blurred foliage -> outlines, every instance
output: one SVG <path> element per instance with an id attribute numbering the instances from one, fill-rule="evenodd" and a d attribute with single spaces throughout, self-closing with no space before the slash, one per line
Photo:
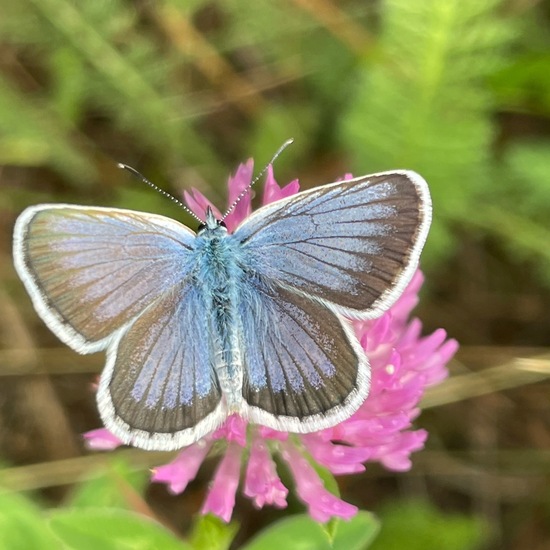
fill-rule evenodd
<path id="1" fill-rule="evenodd" d="M 425 501 L 390 503 L 381 511 L 381 529 L 380 534 L 371 546 L 371 550 L 401 550 L 405 547 L 409 550 L 476 550 L 488 539 L 488 530 L 480 520 L 456 514 L 446 514 L 439 511 Z"/>
<path id="2" fill-rule="evenodd" d="M 540 281 L 550 286 L 550 226 L 549 222 L 550 196 L 550 140 L 534 142 L 523 141 L 510 147 L 502 163 L 497 167 L 496 178 L 498 189 L 493 194 L 488 189 L 483 190 L 482 198 L 485 205 L 483 209 L 484 216 L 475 221 L 486 230 L 498 236 L 503 245 L 517 262 L 537 257 L 535 265 Z M 500 196 L 500 200 L 495 200 L 495 196 Z"/>

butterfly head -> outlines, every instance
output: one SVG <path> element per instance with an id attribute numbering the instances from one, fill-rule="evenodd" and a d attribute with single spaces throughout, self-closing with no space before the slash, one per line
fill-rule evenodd
<path id="1" fill-rule="evenodd" d="M 206 231 L 213 231 L 217 229 L 224 230 L 222 231 L 227 232 L 226 225 L 223 220 L 218 220 L 215 216 L 210 206 L 207 206 L 206 213 L 206 217 L 204 222 L 199 225 L 197 232 L 198 236 Z"/>

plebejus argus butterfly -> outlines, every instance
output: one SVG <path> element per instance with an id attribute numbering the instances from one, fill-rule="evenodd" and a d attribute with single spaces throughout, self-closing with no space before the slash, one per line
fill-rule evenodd
<path id="1" fill-rule="evenodd" d="M 427 183 L 413 171 L 392 171 L 341 181 L 306 191 L 259 208 L 231 234 L 209 209 L 197 233 L 176 221 L 158 215 L 119 209 L 53 204 L 31 206 L 18 217 L 14 233 L 14 263 L 40 317 L 59 338 L 80 354 L 107 350 L 107 360 L 98 389 L 99 410 L 106 427 L 126 443 L 147 449 L 170 450 L 189 445 L 221 425 L 234 412 L 248 420 L 277 430 L 304 433 L 328 428 L 350 417 L 362 403 L 369 392 L 370 368 L 365 352 L 355 337 L 350 319 L 364 320 L 378 317 L 394 303 L 414 274 L 431 220 L 431 203 Z"/>

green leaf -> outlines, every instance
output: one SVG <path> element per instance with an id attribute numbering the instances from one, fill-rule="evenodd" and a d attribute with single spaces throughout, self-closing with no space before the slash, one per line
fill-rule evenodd
<path id="1" fill-rule="evenodd" d="M 146 517 L 127 511 L 106 508 L 96 509 L 88 508 L 84 509 L 69 509 L 52 511 L 49 523 L 53 531 L 69 549 L 80 550 L 147 550 L 151 549 L 174 550 L 192 550 L 191 546 L 178 538 L 158 523 Z"/>
<path id="2" fill-rule="evenodd" d="M 341 521 L 339 518 L 333 517 L 328 522 L 321 525 L 329 542 L 331 543 L 335 540 Z"/>
<path id="3" fill-rule="evenodd" d="M 480 520 L 462 515 L 448 515 L 440 512 L 427 502 L 420 502 L 394 503 L 386 507 L 380 514 L 382 528 L 379 535 L 371 546 L 370 550 L 430 550 L 466 550 L 479 548 L 486 538 L 486 531 Z"/>
<path id="4" fill-rule="evenodd" d="M 360 550 L 369 547 L 371 543 L 379 532 L 380 527 L 378 519 L 372 513 L 364 511 L 359 511 L 357 515 L 349 521 L 340 521 L 337 535 L 334 540 L 332 547 L 335 550 L 343 550 L 347 549 L 354 550 Z"/>
<path id="5" fill-rule="evenodd" d="M 0 491 L 0 547 L 11 550 L 51 550 L 59 547 L 59 542 L 50 530 L 42 515 L 41 510 L 28 499 L 19 494 Z"/>
<path id="6" fill-rule="evenodd" d="M 323 526 L 304 514 L 296 515 L 277 522 L 257 535 L 243 550 L 278 550 L 289 548 L 300 550 L 360 550 L 366 548 L 379 530 L 378 522 L 373 515 L 367 512 L 361 511 L 349 521 L 341 521 L 336 535 L 332 543 L 328 538 Z"/>
<path id="7" fill-rule="evenodd" d="M 198 516 L 195 522 L 191 539 L 191 544 L 194 550 L 227 550 L 238 532 L 239 526 L 235 521 L 228 524 L 219 518 L 211 514 Z"/>

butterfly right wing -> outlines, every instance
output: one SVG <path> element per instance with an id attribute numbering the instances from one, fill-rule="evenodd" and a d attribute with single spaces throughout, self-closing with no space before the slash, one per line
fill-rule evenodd
<path id="1" fill-rule="evenodd" d="M 426 238 L 431 216 L 431 203 L 427 184 L 419 175 L 405 170 L 365 176 L 308 190 L 264 206 L 242 222 L 231 237 L 241 245 L 241 263 L 252 276 L 243 286 L 246 290 L 241 302 L 247 306 L 241 311 L 244 385 L 243 390 L 243 415 L 252 421 L 283 431 L 311 432 L 335 425 L 353 414 L 368 395 L 370 368 L 366 357 L 346 317 L 365 319 L 378 317 L 393 304 L 410 280 L 417 266 L 419 255 Z"/>
<path id="2" fill-rule="evenodd" d="M 246 256 L 247 267 L 281 285 L 322 301 L 334 311 L 351 318 L 369 319 L 378 317 L 393 304 L 411 279 L 417 267 L 419 256 L 427 236 L 431 218 L 431 201 L 427 184 L 421 176 L 411 171 L 395 171 L 370 175 L 317 187 L 269 204 L 256 211 L 237 228 L 232 237 L 240 243 Z"/>
<path id="3" fill-rule="evenodd" d="M 222 424 L 227 414 L 214 364 L 214 354 L 211 349 L 211 317 L 206 315 L 201 292 L 195 284 L 191 283 L 174 288 L 146 309 L 109 348 L 106 366 L 101 376 L 97 397 L 100 414 L 106 427 L 125 443 L 149 450 L 176 450 L 193 443 Z"/>

